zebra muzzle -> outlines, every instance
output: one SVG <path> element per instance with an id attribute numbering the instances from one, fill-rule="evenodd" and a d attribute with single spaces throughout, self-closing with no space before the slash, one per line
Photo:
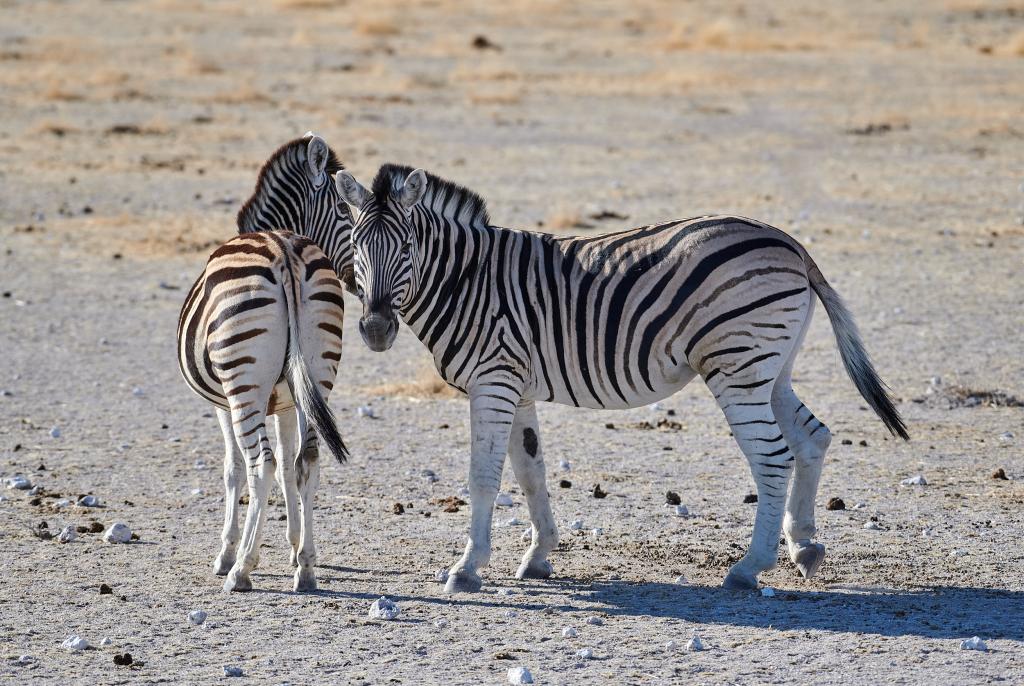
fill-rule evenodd
<path id="1" fill-rule="evenodd" d="M 376 352 L 381 352 L 389 349 L 395 340 L 398 329 L 398 320 L 393 314 L 388 315 L 377 313 L 372 313 L 361 318 L 359 322 L 359 331 L 364 341 L 370 349 Z"/>

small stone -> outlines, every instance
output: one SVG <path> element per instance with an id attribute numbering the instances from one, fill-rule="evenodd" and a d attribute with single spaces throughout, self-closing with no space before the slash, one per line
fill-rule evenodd
<path id="1" fill-rule="evenodd" d="M 5 479 L 5 484 L 8 489 L 27 490 L 32 489 L 31 481 L 27 478 L 21 475 L 17 475 L 7 479 Z"/>
<path id="2" fill-rule="evenodd" d="M 498 493 L 495 499 L 495 505 L 498 507 L 511 507 L 514 503 L 514 502 L 510 494 L 504 493 Z"/>
<path id="3" fill-rule="evenodd" d="M 188 620 L 190 624 L 197 626 L 203 624 L 207 618 L 208 614 L 202 610 L 194 610 L 188 613 Z"/>
<path id="4" fill-rule="evenodd" d="M 89 648 L 89 644 L 85 639 L 75 635 L 71 635 L 62 642 L 62 647 L 73 652 L 77 652 L 85 650 Z"/>
<path id="5" fill-rule="evenodd" d="M 583 530 L 583 522 L 580 518 L 572 521 L 570 525 L 570 530 Z"/>
<path id="6" fill-rule="evenodd" d="M 100 646 L 104 647 L 112 645 L 113 641 L 108 637 L 103 637 L 100 642 Z"/>
<path id="7" fill-rule="evenodd" d="M 205 493 L 203 489 L 199 488 L 193 488 L 195 489 L 191 489 L 190 494 L 193 496 L 201 496 Z"/>
<path id="8" fill-rule="evenodd" d="M 582 648 L 577 651 L 576 654 L 579 658 L 588 660 L 593 658 L 593 650 L 589 648 Z"/>
<path id="9" fill-rule="evenodd" d="M 900 484 L 904 486 L 924 486 L 928 484 L 926 479 L 923 475 L 919 474 L 902 480 Z"/>
<path id="10" fill-rule="evenodd" d="M 129 542 L 132 537 L 132 533 L 129 527 L 125 524 L 120 522 L 116 522 L 104 533 L 103 537 L 104 541 L 114 544 L 124 544 Z"/>
<path id="11" fill-rule="evenodd" d="M 882 530 L 881 526 L 877 521 L 870 520 L 863 525 L 863 528 L 867 530 Z"/>
<path id="12" fill-rule="evenodd" d="M 519 666 L 517 667 L 509 668 L 507 672 L 507 679 L 510 684 L 517 685 L 534 683 L 533 677 L 529 670 L 525 667 Z"/>
<path id="13" fill-rule="evenodd" d="M 243 672 L 242 668 L 235 666 L 223 666 L 224 677 L 243 677 Z"/>
<path id="14" fill-rule="evenodd" d="M 585 620 L 587 624 L 591 625 L 600 626 L 604 624 L 604 619 L 599 616 L 590 616 Z"/>
<path id="15" fill-rule="evenodd" d="M 563 638 L 575 638 L 578 636 L 578 632 L 575 628 L 571 627 L 563 627 L 561 634 Z"/>
<path id="16" fill-rule="evenodd" d="M 841 498 L 835 497 L 829 499 L 826 505 L 826 510 L 833 511 L 845 510 L 846 508 L 845 502 Z"/>
<path id="17" fill-rule="evenodd" d="M 513 595 L 513 591 L 511 589 L 507 588 L 501 588 L 496 591 L 497 595 L 505 596 L 509 596 Z"/>
<path id="18" fill-rule="evenodd" d="M 1002 481 L 1008 480 L 1008 478 L 1004 468 L 1001 467 L 992 473 L 991 478 L 997 480 L 1004 480 Z"/>
<path id="19" fill-rule="evenodd" d="M 514 618 L 518 616 L 518 614 L 516 611 L 509 609 L 504 612 L 504 616 L 506 619 L 510 619 Z"/>
<path id="20" fill-rule="evenodd" d="M 77 502 L 77 506 L 88 507 L 100 507 L 100 502 L 99 498 L 93 495 L 83 495 Z"/>
<path id="21" fill-rule="evenodd" d="M 669 640 L 664 646 L 664 651 L 670 652 L 676 650 L 678 646 L 677 642 L 673 640 Z"/>
<path id="22" fill-rule="evenodd" d="M 439 481 L 439 478 L 433 470 L 428 469 L 424 469 L 420 471 L 420 476 L 427 480 L 428 482 L 433 483 Z"/>
<path id="23" fill-rule="evenodd" d="M 504 522 L 504 526 L 509 527 L 517 527 L 522 525 L 525 523 L 517 517 L 514 517 L 509 519 Z"/>
<path id="24" fill-rule="evenodd" d="M 572 484 L 570 480 L 565 479 L 561 479 L 559 482 L 559 487 L 564 489 L 568 489 L 571 488 Z"/>
<path id="25" fill-rule="evenodd" d="M 703 651 L 705 647 L 702 641 L 698 635 L 694 634 L 688 641 L 686 645 L 686 650 L 689 652 L 696 652 Z"/>
<path id="26" fill-rule="evenodd" d="M 57 537 L 58 542 L 65 544 L 74 541 L 77 537 L 76 527 L 69 525 L 61 530 Z"/>
<path id="27" fill-rule="evenodd" d="M 567 459 L 562 459 L 559 463 L 559 469 L 562 471 L 571 471 L 571 464 Z"/>
<path id="28" fill-rule="evenodd" d="M 856 510 L 860 510 L 866 508 L 866 503 L 862 502 L 857 502 L 859 503 L 855 503 L 852 509 Z"/>
<path id="29" fill-rule="evenodd" d="M 36 658 L 30 655 L 25 654 L 20 656 L 15 660 L 14 659 L 14 664 L 18 666 L 25 666 L 36 662 Z"/>
<path id="30" fill-rule="evenodd" d="M 532 541 L 532 527 L 527 527 L 522 533 L 520 537 L 522 541 L 526 541 L 527 542 Z"/>
<path id="31" fill-rule="evenodd" d="M 949 556 L 952 559 L 956 559 L 962 557 L 968 556 L 970 554 L 966 551 L 957 549 L 952 551 Z"/>
<path id="32" fill-rule="evenodd" d="M 37 496 L 42 494 L 44 489 L 40 485 L 35 485 L 29 490 L 28 495 L 31 496 Z"/>
<path id="33" fill-rule="evenodd" d="M 434 626 L 439 629 L 442 629 L 448 626 L 448 619 L 442 617 L 435 620 L 434 622 Z"/>
<path id="34" fill-rule="evenodd" d="M 207 469 L 207 463 L 202 459 L 196 459 L 194 463 L 194 470 L 203 470 Z"/>
<path id="35" fill-rule="evenodd" d="M 56 426 L 51 428 L 49 433 L 50 437 L 55 439 L 61 437 L 62 433 L 60 428 Z"/>
<path id="36" fill-rule="evenodd" d="M 680 504 L 675 506 L 675 514 L 681 517 L 685 517 L 689 515 L 689 509 L 684 505 Z"/>
<path id="37" fill-rule="evenodd" d="M 368 616 L 375 619 L 379 619 L 387 621 L 394 620 L 400 614 L 400 610 L 394 602 L 383 596 L 374 601 L 368 612 Z"/>
<path id="38" fill-rule="evenodd" d="M 591 530 L 591 533 L 592 537 L 596 538 L 602 535 L 603 535 L 603 528 L 599 527 Z"/>
<path id="39" fill-rule="evenodd" d="M 109 585 L 105 583 L 101 583 L 99 587 L 99 595 L 109 595 L 113 594 L 113 590 Z"/>
<path id="40" fill-rule="evenodd" d="M 142 397 L 145 395 L 145 391 L 140 387 L 137 386 L 132 388 L 132 395 L 136 397 Z"/>
<path id="41" fill-rule="evenodd" d="M 444 568 L 441 568 L 435 571 L 434 576 L 435 581 L 442 583 L 446 583 L 448 579 L 449 574 L 448 570 Z"/>
<path id="42" fill-rule="evenodd" d="M 357 416 L 360 417 L 370 419 L 376 419 L 377 415 L 372 407 L 368 405 L 364 405 L 357 408 Z"/>
<path id="43" fill-rule="evenodd" d="M 57 509 L 61 509 L 67 507 L 71 505 L 71 501 L 65 498 L 61 498 L 52 503 L 52 507 Z"/>
<path id="44" fill-rule="evenodd" d="M 592 496 L 597 499 L 603 499 L 607 497 L 607 493 L 601 489 L 600 484 L 595 484 L 592 490 Z"/>
<path id="45" fill-rule="evenodd" d="M 679 575 L 674 579 L 674 583 L 681 585 L 685 585 L 689 583 L 687 579 L 684 575 Z"/>
<path id="46" fill-rule="evenodd" d="M 975 636 L 960 642 L 960 650 L 973 650 L 985 652 L 988 650 L 986 642 L 978 636 Z"/>
<path id="47" fill-rule="evenodd" d="M 744 504 L 752 504 L 758 502 L 758 494 L 748 494 L 744 496 L 743 501 Z"/>
<path id="48" fill-rule="evenodd" d="M 760 589 L 760 593 L 762 597 L 769 598 L 775 597 L 776 593 L 774 589 L 770 587 L 764 587 Z"/>
<path id="49" fill-rule="evenodd" d="M 681 499 L 678 493 L 671 491 L 667 491 L 665 496 L 667 505 L 671 505 L 676 506 L 681 504 Z"/>
<path id="50" fill-rule="evenodd" d="M 999 442 L 1008 442 L 1013 441 L 1014 435 L 1011 431 L 1007 431 L 1002 433 L 998 436 Z"/>

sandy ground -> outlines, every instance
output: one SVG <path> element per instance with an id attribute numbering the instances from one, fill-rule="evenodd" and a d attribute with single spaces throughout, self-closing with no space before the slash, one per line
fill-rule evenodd
<path id="1" fill-rule="evenodd" d="M 223 665 L 240 666 L 248 683 L 502 683 L 508 667 L 528 666 L 538 683 L 1024 683 L 1024 410 L 996 391 L 1024 399 L 1023 180 L 1024 8 L 1000 2 L 774 3 L 588 3 L 586 9 L 535 1 L 458 6 L 450 1 L 360 4 L 314 0 L 194 2 L 0 2 L 0 477 L 23 474 L 46 490 L 36 503 L 25 491 L 3 490 L 0 515 L 0 680 L 12 683 L 206 683 L 224 680 Z M 211 571 L 221 523 L 220 437 L 209 407 L 190 393 L 175 369 L 174 328 L 181 300 L 212 246 L 231 235 L 234 215 L 268 152 L 310 128 L 324 135 L 364 182 L 384 160 L 420 165 L 480 191 L 498 224 L 585 233 L 723 210 L 769 221 L 801 238 L 856 314 L 881 370 L 898 395 L 915 440 L 907 445 L 889 439 L 844 376 L 825 318 L 816 319 L 795 372 L 797 391 L 835 433 L 819 496 L 819 537 L 830 551 L 817 579 L 802 581 L 785 559 L 761 580 L 778 591 L 774 598 L 724 592 L 717 585 L 747 545 L 753 513 L 747 469 L 707 391 L 698 383 L 654 409 L 609 414 L 542 405 L 540 415 L 555 514 L 563 529 L 552 582 L 515 581 L 525 506 L 507 469 L 505 487 L 516 503 L 496 514 L 495 551 L 482 594 L 447 598 L 432 576 L 460 554 L 469 516 L 430 502 L 459 492 L 467 474 L 467 402 L 430 393 L 425 351 L 406 331 L 389 354 L 371 354 L 355 334 L 354 300 L 334 408 L 355 458 L 347 466 L 325 465 L 317 514 L 321 593 L 293 595 L 278 497 L 251 595 L 224 595 Z M 93 522 L 127 522 L 140 540 L 111 546 L 90 532 L 65 545 L 35 534 Z M 366 610 L 383 593 L 402 608 L 394 622 L 370 620 Z M 55 507 L 56 496 L 98 495 L 104 508 Z M 694 516 L 679 519 L 664 504 L 666 490 L 677 491 Z M 59 646 L 72 633 L 104 647 L 75 654 Z M 988 641 L 989 652 L 961 651 L 960 641 L 976 634 Z M 629 427 L 664 418 L 680 422 L 673 432 Z M 196 608 L 210 613 L 204 626 L 190 626 L 185 616 Z M 708 650 L 688 653 L 681 648 L 695 631 Z M 357 418 L 355 408 L 368 402 L 380 418 Z M 898 485 L 919 472 L 928 486 Z M 607 209 L 629 219 L 594 219 Z M 411 392 L 394 384 L 427 379 Z M 824 510 L 834 496 L 848 509 Z M 135 665 L 113 664 L 126 651 Z"/>

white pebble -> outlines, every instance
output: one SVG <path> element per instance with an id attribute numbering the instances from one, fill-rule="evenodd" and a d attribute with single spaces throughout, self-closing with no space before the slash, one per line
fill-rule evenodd
<path id="1" fill-rule="evenodd" d="M 767 598 L 775 597 L 776 593 L 774 589 L 770 587 L 763 587 L 760 591 L 761 596 Z"/>
<path id="2" fill-rule="evenodd" d="M 119 522 L 115 522 L 103 535 L 104 541 L 114 544 L 121 544 L 128 543 L 131 539 L 131 530 L 126 524 Z"/>
<path id="3" fill-rule="evenodd" d="M 702 641 L 698 635 L 694 634 L 689 640 L 686 645 L 686 650 L 689 652 L 697 652 L 706 649 Z"/>
<path id="4" fill-rule="evenodd" d="M 970 554 L 966 551 L 962 550 L 954 550 L 950 553 L 949 557 L 953 559 L 966 556 Z"/>
<path id="5" fill-rule="evenodd" d="M 518 667 L 509 668 L 507 672 L 507 679 L 510 684 L 518 685 L 525 684 L 534 684 L 533 676 L 527 668 L 519 666 L 521 667 Z"/>
<path id="6" fill-rule="evenodd" d="M 60 428 L 55 426 L 50 429 L 49 435 L 53 438 L 60 438 L 62 434 Z"/>
<path id="7" fill-rule="evenodd" d="M 648 406 L 649 410 L 657 412 L 657 411 L 661 411 L 664 407 L 659 403 L 653 403 Z"/>
<path id="8" fill-rule="evenodd" d="M 35 485 L 29 490 L 28 495 L 31 496 L 36 496 L 43 492 L 43 488 L 39 485 Z"/>
<path id="9" fill-rule="evenodd" d="M 200 496 L 204 495 L 204 490 L 200 488 L 195 488 L 191 490 L 191 495 L 194 496 Z"/>
<path id="10" fill-rule="evenodd" d="M 57 537 L 58 542 L 65 544 L 74 541 L 77 537 L 77 533 L 75 527 L 71 525 L 68 525 L 61 530 Z"/>
<path id="11" fill-rule="evenodd" d="M 59 509 L 66 507 L 71 505 L 71 500 L 64 498 L 62 498 L 52 503 L 52 507 Z"/>
<path id="12" fill-rule="evenodd" d="M 223 668 L 225 678 L 226 677 L 239 677 L 243 676 L 243 671 L 240 667 L 234 666 L 229 666 L 225 665 Z"/>
<path id="13" fill-rule="evenodd" d="M 999 435 L 998 439 L 1002 442 L 1010 442 L 1014 438 L 1014 434 L 1010 430 Z"/>
<path id="14" fill-rule="evenodd" d="M 190 624 L 198 626 L 203 624 L 207 618 L 208 614 L 202 610 L 194 610 L 188 613 L 188 620 Z"/>
<path id="15" fill-rule="evenodd" d="M 367 405 L 357 407 L 357 416 L 366 418 L 370 419 L 374 419 L 377 417 L 374 410 L 371 406 Z"/>
<path id="16" fill-rule="evenodd" d="M 22 666 L 28 665 L 36 662 L 36 658 L 30 655 L 25 654 L 20 656 L 14 661 L 15 665 Z"/>
<path id="17" fill-rule="evenodd" d="M 505 618 L 510 619 L 514 618 L 518 616 L 518 613 L 515 611 L 510 609 L 505 611 L 504 616 Z"/>
<path id="18" fill-rule="evenodd" d="M 207 469 L 207 463 L 202 459 L 196 459 L 194 465 L 194 469 L 199 470 L 203 470 Z"/>
<path id="19" fill-rule="evenodd" d="M 910 477 L 901 481 L 900 484 L 906 486 L 924 486 L 928 484 L 926 479 L 923 475 L 919 474 L 912 477 Z"/>
<path id="20" fill-rule="evenodd" d="M 495 505 L 498 507 L 508 507 L 512 506 L 514 502 L 510 494 L 503 493 L 498 493 L 495 499 Z"/>
<path id="21" fill-rule="evenodd" d="M 680 575 L 675 578 L 674 583 L 681 585 L 685 585 L 689 583 L 687 579 L 684 575 Z"/>
<path id="22" fill-rule="evenodd" d="M 975 636 L 960 643 L 960 649 L 965 650 L 987 651 L 988 650 L 986 642 L 978 636 Z"/>
<path id="23" fill-rule="evenodd" d="M 591 530 L 591 533 L 592 537 L 597 538 L 603 535 L 603 528 L 598 527 Z"/>
<path id="24" fill-rule="evenodd" d="M 593 650 L 589 648 L 582 648 L 577 651 L 576 654 L 580 658 L 589 660 L 593 658 Z"/>
<path id="25" fill-rule="evenodd" d="M 457 493 L 458 497 L 467 498 L 470 496 L 470 492 L 468 488 L 464 486 L 459 489 Z"/>
<path id="26" fill-rule="evenodd" d="M 62 642 L 62 647 L 70 651 L 76 652 L 86 650 L 89 646 L 88 642 L 84 639 L 76 635 L 71 635 Z"/>
<path id="27" fill-rule="evenodd" d="M 448 579 L 449 574 L 448 570 L 444 568 L 441 568 L 435 571 L 434 576 L 435 581 L 442 583 L 446 583 Z"/>
<path id="28" fill-rule="evenodd" d="M 689 515 L 689 509 L 684 505 L 680 504 L 675 506 L 675 514 L 678 516 L 685 517 Z"/>
<path id="29" fill-rule="evenodd" d="M 368 617 L 389 621 L 394 619 L 399 615 L 400 611 L 398 607 L 394 602 L 383 596 L 381 596 L 378 600 L 374 601 L 368 612 Z"/>
<path id="30" fill-rule="evenodd" d="M 528 527 L 522 532 L 521 536 L 521 540 L 526 541 L 532 541 L 532 527 Z"/>
<path id="31" fill-rule="evenodd" d="M 99 498 L 93 495 L 84 495 L 77 501 L 77 505 L 84 507 L 100 507 L 100 502 Z"/>
<path id="32" fill-rule="evenodd" d="M 868 520 L 863 526 L 864 529 L 869 530 L 880 530 L 882 529 L 881 525 L 877 522 L 873 520 Z"/>
<path id="33" fill-rule="evenodd" d="M 434 626 L 439 629 L 445 628 L 448 624 L 448 620 L 442 617 L 434 621 Z"/>
<path id="34" fill-rule="evenodd" d="M 567 459 L 562 459 L 559 463 L 559 469 L 562 471 L 571 471 L 571 464 Z"/>
<path id="35" fill-rule="evenodd" d="M 664 646 L 665 651 L 672 651 L 676 650 L 678 646 L 677 642 L 673 640 L 669 640 Z"/>
<path id="36" fill-rule="evenodd" d="M 561 634 L 563 638 L 574 638 L 578 636 L 578 632 L 575 628 L 571 627 L 563 627 Z"/>
<path id="37" fill-rule="evenodd" d="M 570 525 L 570 530 L 582 530 L 583 526 L 583 522 L 580 518 L 572 521 Z"/>
<path id="38" fill-rule="evenodd" d="M 587 624 L 591 625 L 600 626 L 604 624 L 604 618 L 597 616 L 591 616 L 585 620 Z"/>
<path id="39" fill-rule="evenodd" d="M 27 490 L 31 489 L 32 485 L 29 479 L 21 475 L 16 475 L 16 476 L 6 479 L 5 484 L 8 489 Z"/>
<path id="40" fill-rule="evenodd" d="M 142 397 L 145 395 L 145 391 L 140 387 L 137 386 L 132 388 L 132 392 L 133 396 L 138 397 Z"/>
<path id="41" fill-rule="evenodd" d="M 501 588 L 496 591 L 498 595 L 506 596 L 510 596 L 513 595 L 513 591 L 511 589 L 505 588 Z"/>
<path id="42" fill-rule="evenodd" d="M 518 527 L 523 525 L 525 523 L 517 517 L 513 517 L 505 521 L 504 526 L 509 527 Z"/>
<path id="43" fill-rule="evenodd" d="M 100 646 L 109 646 L 113 644 L 113 640 L 108 637 L 104 637 L 100 642 Z"/>
<path id="44" fill-rule="evenodd" d="M 866 503 L 862 502 L 857 502 L 859 503 L 854 504 L 852 508 L 852 509 L 857 510 L 863 509 L 867 506 Z"/>

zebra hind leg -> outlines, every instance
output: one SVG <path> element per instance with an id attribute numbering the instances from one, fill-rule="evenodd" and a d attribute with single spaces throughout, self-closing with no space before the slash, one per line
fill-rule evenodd
<path id="1" fill-rule="evenodd" d="M 294 578 L 294 591 L 299 592 L 315 591 L 317 587 L 314 569 L 317 558 L 313 534 L 313 513 L 315 494 L 319 484 L 320 474 L 320 466 L 318 440 L 314 430 L 310 426 L 303 451 L 295 460 L 295 477 L 298 489 L 301 518 L 301 541 L 297 553 L 297 567 Z"/>
<path id="2" fill-rule="evenodd" d="M 236 550 L 239 539 L 239 530 L 237 520 L 239 506 L 240 488 L 244 473 L 243 457 L 234 434 L 230 411 L 218 408 L 217 415 L 225 443 L 224 468 L 225 502 L 225 516 L 222 534 L 222 547 L 213 564 L 214 572 L 219 576 L 225 576 L 234 564 L 236 559 Z"/>
<path id="3" fill-rule="evenodd" d="M 551 510 L 545 479 L 545 467 L 540 445 L 535 405 L 531 402 L 518 408 L 513 423 L 509 445 L 509 457 L 515 476 L 527 499 L 532 527 L 532 537 L 531 544 L 516 573 L 516 578 L 549 578 L 553 571 L 547 556 L 558 544 L 558 532 Z"/>
<path id="4" fill-rule="evenodd" d="M 266 429 L 264 410 L 251 408 L 266 407 L 266 395 L 253 402 L 238 402 L 250 394 L 242 394 L 232 397 L 233 404 L 238 403 L 232 410 L 234 432 L 245 458 L 249 495 L 249 501 L 238 556 L 224 583 L 224 591 L 247 591 L 252 589 L 250 575 L 259 562 L 260 546 L 263 528 L 265 524 L 269 489 L 274 477 L 275 460 Z"/>
<path id="5" fill-rule="evenodd" d="M 825 545 L 811 541 L 816 532 L 814 509 L 825 454 L 831 442 L 831 434 L 827 426 L 818 420 L 793 392 L 788 383 L 783 388 L 780 380 L 773 400 L 783 433 L 796 458 L 794 480 L 792 490 L 787 501 L 783 528 L 790 558 L 804 578 L 811 578 L 817 571 L 825 555 Z"/>
<path id="6" fill-rule="evenodd" d="M 287 515 L 287 538 L 290 545 L 290 563 L 293 567 L 297 565 L 297 556 L 300 543 L 301 525 L 297 484 L 294 472 L 297 446 L 298 446 L 297 421 L 295 409 L 281 411 L 276 414 L 277 439 L 276 454 L 277 463 L 276 478 L 285 502 Z"/>
<path id="7" fill-rule="evenodd" d="M 747 458 L 757 489 L 758 501 L 751 544 L 745 556 L 731 568 L 724 582 L 725 588 L 740 589 L 757 589 L 757 577 L 761 572 L 774 568 L 777 563 L 779 542 L 788 485 L 793 466 L 794 456 L 777 422 L 770 396 L 771 383 L 761 385 L 753 392 L 744 388 L 747 384 L 726 387 L 718 399 L 740 448 Z"/>

